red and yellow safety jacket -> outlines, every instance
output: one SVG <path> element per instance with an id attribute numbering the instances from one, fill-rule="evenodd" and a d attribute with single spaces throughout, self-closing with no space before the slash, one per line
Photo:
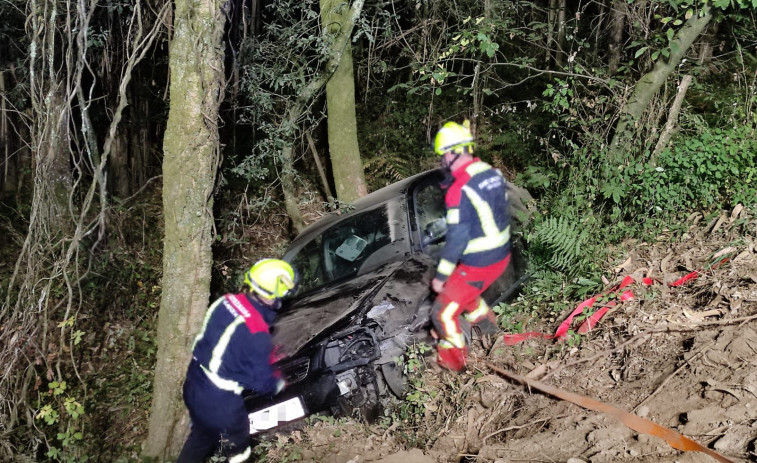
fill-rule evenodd
<path id="1" fill-rule="evenodd" d="M 447 210 L 446 222 L 448 227 L 445 245 L 441 253 L 436 275 L 438 279 L 444 281 L 451 275 L 458 263 L 478 267 L 489 266 L 506 258 L 510 252 L 510 233 L 508 200 L 505 180 L 501 173 L 475 157 L 473 160 L 451 172 L 454 180 L 447 190 L 445 198 Z"/>

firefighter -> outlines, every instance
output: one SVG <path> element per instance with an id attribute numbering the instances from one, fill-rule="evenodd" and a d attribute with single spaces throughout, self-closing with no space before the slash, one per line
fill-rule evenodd
<path id="1" fill-rule="evenodd" d="M 432 312 L 432 322 L 437 338 L 437 362 L 441 367 L 460 372 L 464 367 L 468 350 L 466 336 L 461 325 L 461 318 L 485 334 L 496 332 L 497 327 L 494 313 L 480 295 L 505 271 L 510 259 L 510 237 L 509 214 L 505 180 L 500 172 L 473 156 L 474 141 L 466 120 L 462 125 L 447 121 L 435 136 L 434 150 L 448 176 L 442 186 L 446 189 L 445 197 L 447 230 L 446 241 L 441 253 L 435 276 L 431 284 L 437 295 Z"/>
<path id="2" fill-rule="evenodd" d="M 249 389 L 261 395 L 275 395 L 284 388 L 285 382 L 272 365 L 272 342 L 269 328 L 281 303 L 281 298 L 292 292 L 296 284 L 295 272 L 289 263 L 276 259 L 265 259 L 256 263 L 246 272 L 242 292 L 237 294 L 226 294 L 214 302 L 206 312 L 203 325 L 193 344 L 193 357 L 189 365 L 183 389 L 184 398 L 191 420 L 191 430 L 176 463 L 201 463 L 220 449 L 230 463 L 242 463 L 251 456 L 250 438 L 250 426 L 242 395 L 242 389 Z"/>

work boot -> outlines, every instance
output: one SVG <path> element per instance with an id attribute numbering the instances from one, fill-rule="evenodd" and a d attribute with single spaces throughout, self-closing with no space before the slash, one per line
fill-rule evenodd
<path id="1" fill-rule="evenodd" d="M 465 366 L 466 358 L 468 349 L 467 347 L 459 348 L 453 346 L 445 347 L 440 343 L 437 347 L 437 351 L 438 355 L 437 360 L 438 365 L 446 369 L 456 372 L 460 372 Z"/>
<path id="2" fill-rule="evenodd" d="M 477 323 L 473 325 L 473 331 L 478 333 L 480 337 L 489 335 L 493 335 L 497 334 L 500 330 L 495 322 L 488 318 L 484 318 Z"/>

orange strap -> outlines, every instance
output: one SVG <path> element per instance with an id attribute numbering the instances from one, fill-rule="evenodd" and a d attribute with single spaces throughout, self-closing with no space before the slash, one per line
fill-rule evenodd
<path id="1" fill-rule="evenodd" d="M 681 451 L 697 451 L 705 453 L 722 463 L 736 463 L 710 449 L 705 447 L 673 430 L 659 425 L 649 420 L 623 410 L 615 406 L 584 396 L 563 390 L 507 371 L 495 366 L 489 362 L 485 362 L 487 367 L 505 377 L 563 400 L 571 402 L 584 408 L 608 414 L 618 419 L 629 428 L 638 432 L 661 438 L 674 448 Z"/>

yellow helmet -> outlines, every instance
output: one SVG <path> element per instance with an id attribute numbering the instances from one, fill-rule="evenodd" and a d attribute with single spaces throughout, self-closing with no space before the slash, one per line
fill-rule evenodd
<path id="1" fill-rule="evenodd" d="M 446 122 L 436 134 L 434 145 L 434 150 L 437 155 L 441 156 L 448 152 L 462 153 L 462 148 L 469 147 L 472 149 L 475 144 L 471 133 L 469 129 L 469 122 L 466 120 L 462 125 L 454 122 Z"/>
<path id="2" fill-rule="evenodd" d="M 292 291 L 296 285 L 296 279 L 295 272 L 291 265 L 285 261 L 278 259 L 264 259 L 255 263 L 245 275 L 244 282 L 250 289 L 253 292 L 267 299 L 275 299 L 284 297 Z"/>

